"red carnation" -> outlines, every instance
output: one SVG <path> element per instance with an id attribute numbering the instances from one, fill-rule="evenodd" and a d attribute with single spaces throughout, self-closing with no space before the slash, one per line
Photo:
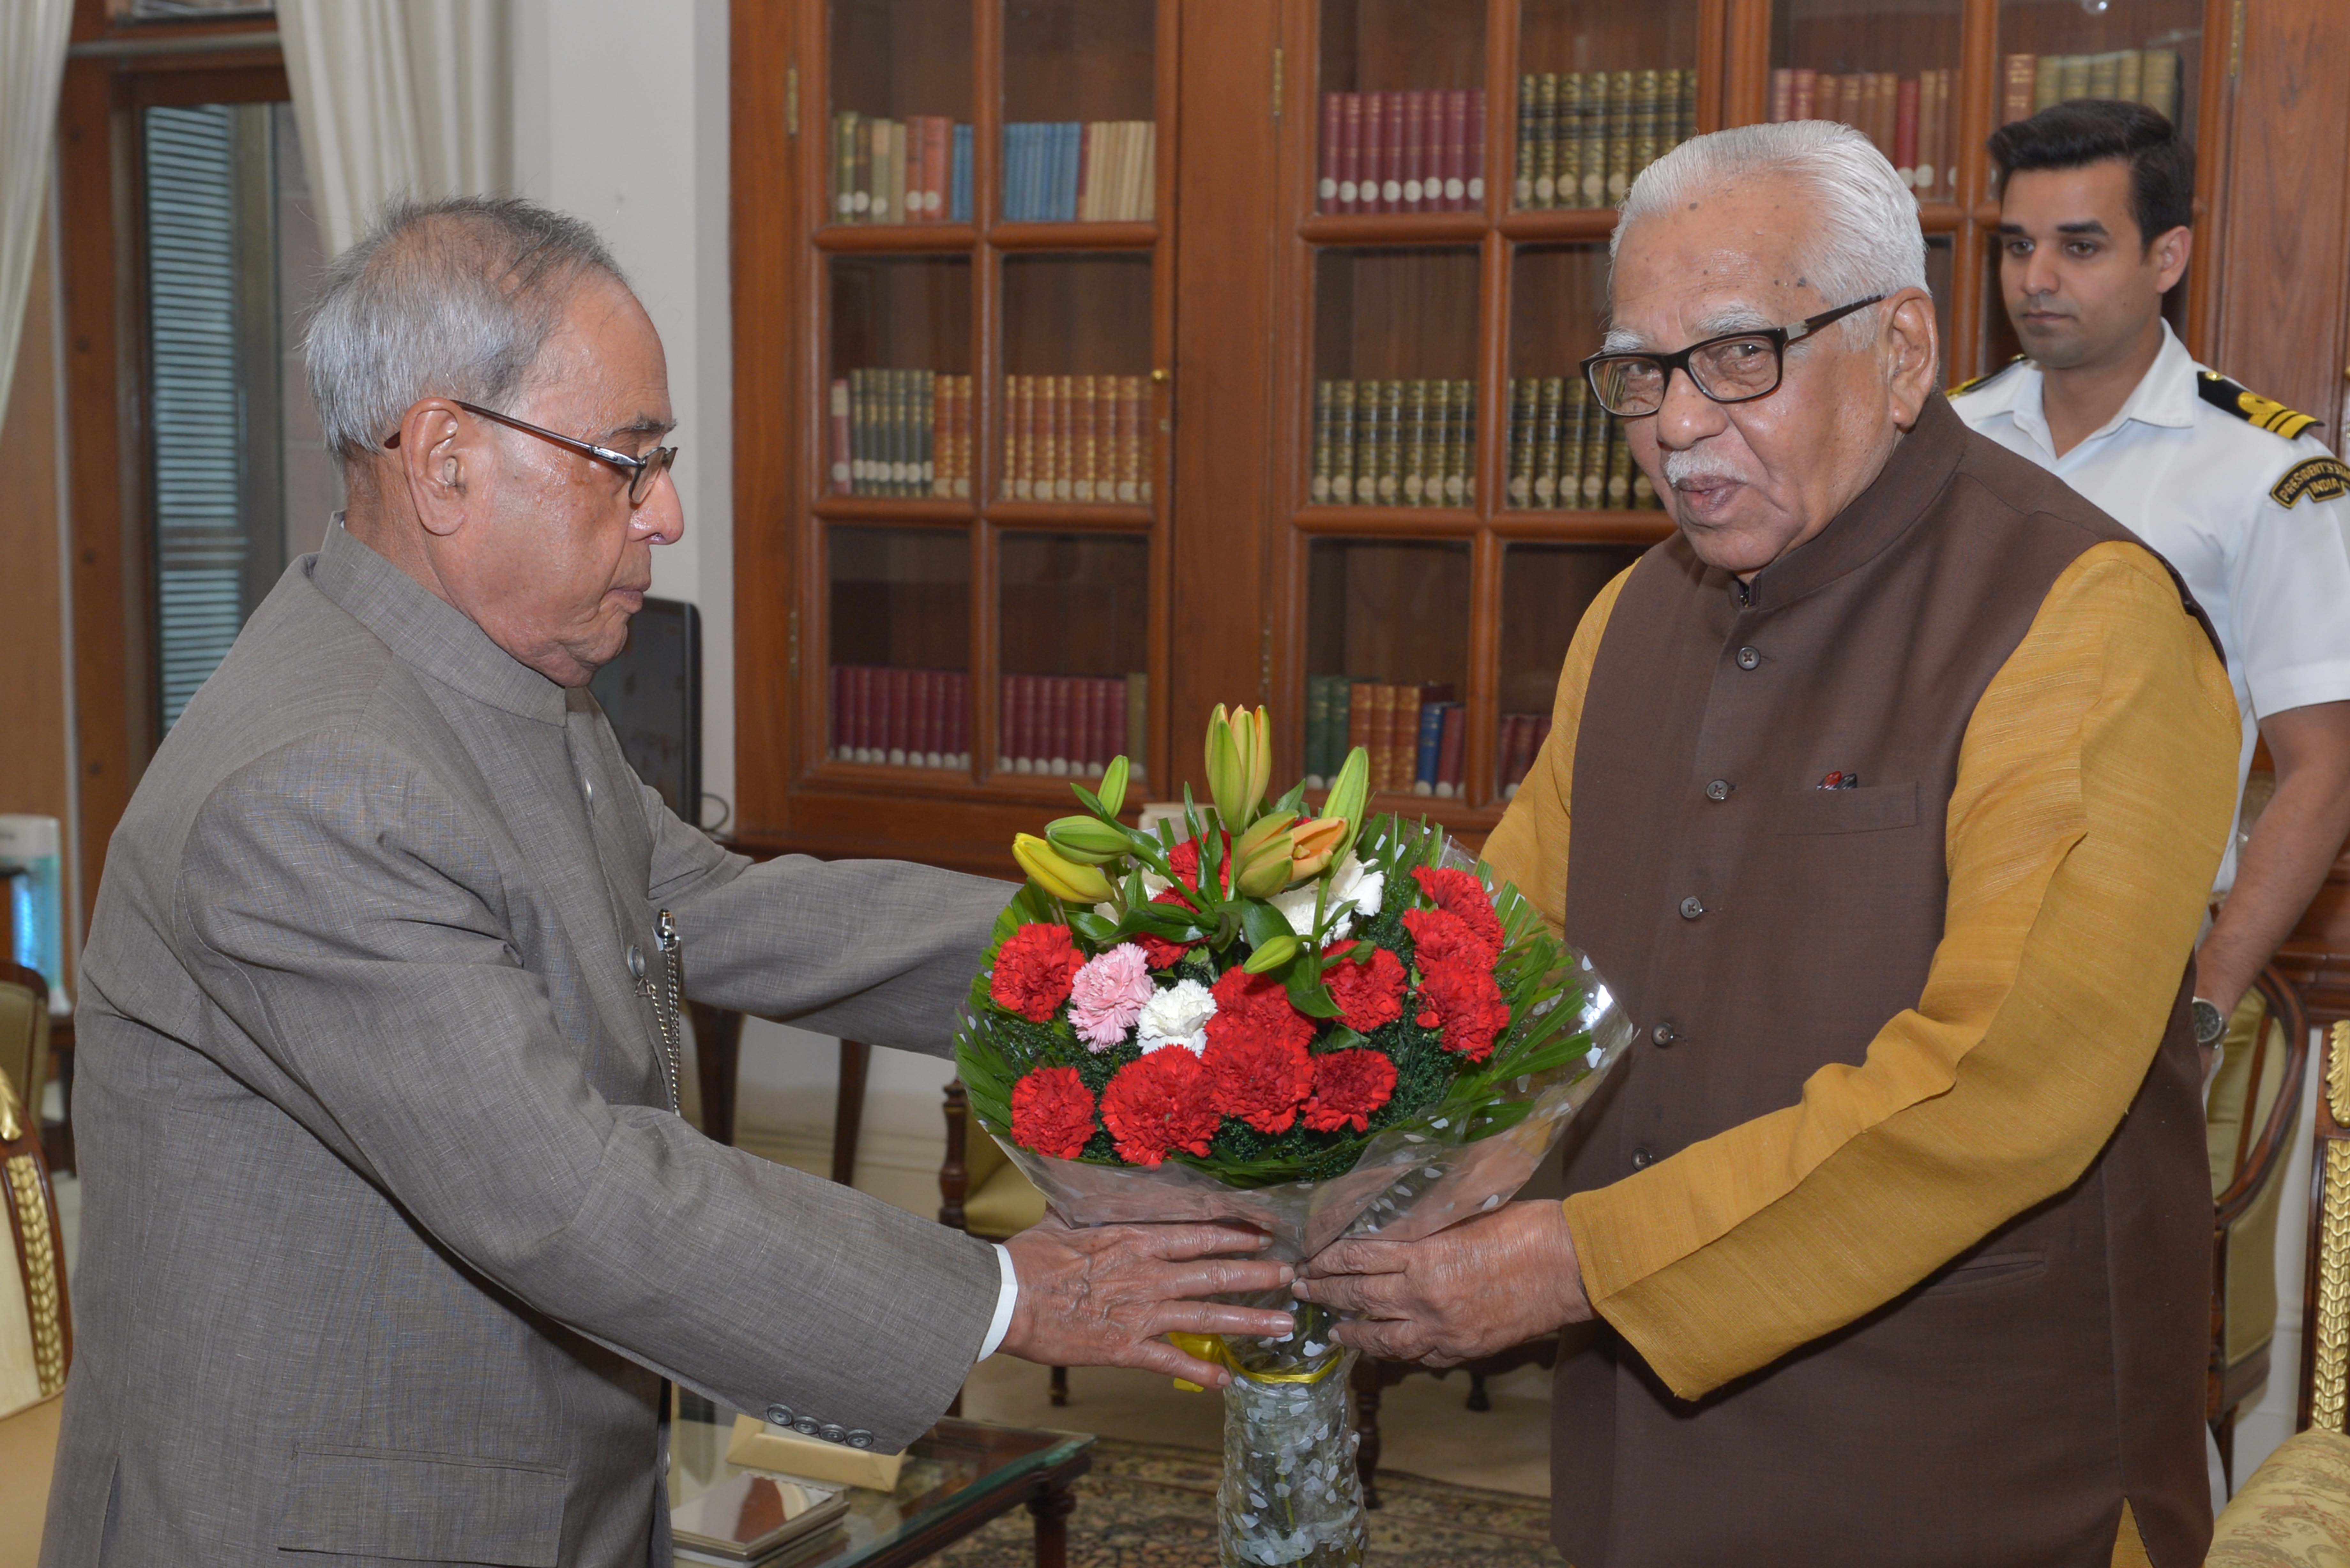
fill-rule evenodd
<path id="1" fill-rule="evenodd" d="M 1229 1031 L 1220 1040 L 1211 1019 L 1203 1060 L 1212 1079 L 1215 1107 L 1222 1113 L 1237 1117 L 1263 1133 L 1276 1134 L 1289 1130 L 1314 1084 L 1314 1060 L 1300 1039 L 1253 1031 Z"/>
<path id="2" fill-rule="evenodd" d="M 1323 978 L 1340 1011 L 1340 1023 L 1364 1034 L 1401 1016 L 1407 978 L 1402 964 L 1391 950 L 1375 948 L 1366 962 L 1340 961 L 1328 965 Z M 1357 944 L 1348 942 L 1326 950 L 1334 960 L 1350 951 Z"/>
<path id="3" fill-rule="evenodd" d="M 1413 939 L 1416 958 L 1423 972 L 1431 965 L 1458 962 L 1491 971 L 1497 953 L 1482 942 L 1467 923 L 1445 909 L 1414 909 L 1405 910 L 1400 919 Z"/>
<path id="4" fill-rule="evenodd" d="M 1075 975 L 1086 961 L 1074 945 L 1068 926 L 1037 923 L 1020 927 L 1005 940 L 998 953 L 989 992 L 996 1004 L 1036 1023 L 1047 1023 L 1070 994 Z"/>
<path id="5" fill-rule="evenodd" d="M 1484 885 L 1473 873 L 1457 868 L 1416 867 L 1412 874 L 1424 893 L 1442 910 L 1459 919 L 1488 950 L 1490 961 L 1497 961 L 1507 941 Z"/>
<path id="6" fill-rule="evenodd" d="M 1391 1059 L 1377 1050 L 1349 1048 L 1314 1058 L 1312 1096 L 1302 1113 L 1305 1127 L 1317 1132 L 1336 1131 L 1350 1126 L 1357 1133 L 1368 1131 L 1368 1118 L 1387 1104 L 1397 1084 L 1397 1070 Z"/>
<path id="7" fill-rule="evenodd" d="M 1095 1099 L 1076 1069 L 1069 1066 L 1052 1066 L 1034 1070 L 1015 1084 L 1011 1099 L 1013 1141 L 1037 1153 L 1071 1159 L 1079 1155 L 1096 1129 Z"/>
<path id="8" fill-rule="evenodd" d="M 1170 869 L 1176 880 L 1193 889 L 1198 889 L 1201 846 L 1201 840 L 1193 839 L 1178 844 L 1168 854 Z M 1231 836 L 1228 832 L 1222 834 L 1222 854 L 1219 863 L 1219 884 L 1226 892 L 1230 892 L 1232 873 L 1230 855 Z"/>
<path id="9" fill-rule="evenodd" d="M 1205 1156 L 1222 1117 L 1212 1102 L 1210 1076 L 1199 1055 L 1178 1046 L 1152 1052 L 1120 1070 L 1105 1089 L 1101 1102 L 1102 1119 L 1115 1138 L 1118 1156 L 1130 1163 L 1156 1168 L 1170 1152 L 1180 1151 Z"/>
<path id="10" fill-rule="evenodd" d="M 1492 1052 L 1496 1037 L 1510 1021 L 1508 1006 L 1490 969 L 1481 962 L 1449 961 L 1424 965 L 1420 989 L 1421 1007 L 1416 1020 L 1421 1027 L 1440 1031 L 1440 1044 L 1472 1062 L 1482 1062 Z"/>
<path id="11" fill-rule="evenodd" d="M 1302 1050 L 1312 1041 L 1315 1024 L 1291 1004 L 1284 983 L 1271 977 L 1250 974 L 1236 967 L 1227 971 L 1211 989 L 1219 1009 L 1206 1024 L 1205 1033 L 1211 1049 L 1221 1041 L 1272 1040 L 1292 1042 Z"/>
<path id="12" fill-rule="evenodd" d="M 1143 949 L 1148 967 L 1156 970 L 1169 968 L 1178 961 L 1186 951 L 1198 945 L 1198 940 L 1180 943 L 1162 939 L 1146 930 L 1138 933 L 1134 939 Z M 1191 907 L 1184 902 L 1183 896 L 1170 887 L 1150 899 L 1153 904 L 1171 904 L 1188 912 Z"/>

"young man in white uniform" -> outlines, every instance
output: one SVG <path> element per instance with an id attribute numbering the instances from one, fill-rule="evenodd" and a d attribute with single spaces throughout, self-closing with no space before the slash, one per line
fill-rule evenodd
<path id="1" fill-rule="evenodd" d="M 2247 838 L 2230 847 L 2214 892 L 2223 902 L 2198 950 L 2197 1039 L 2215 1050 L 2255 976 L 2300 919 L 2350 831 L 2350 471 L 2310 431 L 2314 421 L 2255 395 L 2195 362 L 2161 317 L 2162 301 L 2189 262 L 2192 152 L 2161 115 L 2137 104 L 2080 99 L 2053 107 L 1994 133 L 1989 145 L 2001 178 L 2001 281 L 2005 306 L 2028 357 L 1954 392 L 1951 404 L 1971 428 L 2053 472 L 2171 562 L 2210 618 L 2224 649 L 2243 723 L 2238 792 L 2262 737 L 2275 763 L 2276 792 Z"/>

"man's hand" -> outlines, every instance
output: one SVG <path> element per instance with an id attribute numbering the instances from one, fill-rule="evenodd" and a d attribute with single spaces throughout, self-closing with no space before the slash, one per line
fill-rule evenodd
<path id="1" fill-rule="evenodd" d="M 1213 1388 L 1230 1383 L 1229 1372 L 1180 1351 L 1159 1336 L 1170 1331 L 1282 1337 L 1295 1326 L 1288 1311 L 1243 1308 L 1191 1299 L 1213 1294 L 1275 1292 L 1291 1283 L 1295 1272 L 1287 1264 L 1231 1254 L 1254 1254 L 1269 1242 L 1254 1231 L 1208 1224 L 1121 1225 L 1076 1230 L 1051 1217 L 1008 1241 L 1017 1278 L 1017 1302 L 1001 1349 L 1027 1360 L 1052 1366 L 1124 1366 L 1149 1369 Z"/>
<path id="2" fill-rule="evenodd" d="M 1444 1367 L 1499 1351 L 1592 1316 L 1563 1206 L 1554 1199 L 1515 1202 L 1412 1243 L 1364 1240 L 1336 1242 L 1309 1262 L 1295 1294 L 1356 1318 L 1336 1326 L 1335 1338 L 1376 1356 Z"/>
<path id="3" fill-rule="evenodd" d="M 2334 862 L 2350 830 L 2350 701 L 2334 701 L 2287 710 L 2262 717 L 2259 727 L 2275 763 L 2275 791 L 2240 852 L 2235 882 L 2197 954 L 2197 992 L 2229 1014 L 2297 923 Z"/>

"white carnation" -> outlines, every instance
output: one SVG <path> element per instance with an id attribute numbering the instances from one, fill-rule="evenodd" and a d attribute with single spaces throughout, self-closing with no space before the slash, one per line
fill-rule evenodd
<path id="1" fill-rule="evenodd" d="M 1171 1045 L 1181 1045 L 1199 1054 L 1206 1044 L 1205 1025 L 1217 1011 L 1217 1002 L 1208 988 L 1196 980 L 1183 979 L 1158 992 L 1144 1005 L 1137 1023 L 1138 1043 L 1146 1054 Z"/>

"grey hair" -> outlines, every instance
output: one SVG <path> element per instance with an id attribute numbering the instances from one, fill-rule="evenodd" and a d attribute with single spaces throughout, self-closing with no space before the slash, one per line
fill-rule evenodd
<path id="1" fill-rule="evenodd" d="M 1818 288 L 1824 308 L 1908 288 L 1927 289 L 1926 247 L 1914 193 L 1866 134 L 1848 126 L 1823 119 L 1742 126 L 1695 138 L 1668 151 L 1639 174 L 1627 193 L 1608 251 L 1612 268 L 1626 233 L 1639 222 L 1682 208 L 1698 197 L 1756 178 L 1787 174 L 1809 182 L 1817 203 L 1790 217 L 1805 235 L 1802 264 L 1805 276 Z M 1878 330 L 1871 314 L 1846 317 L 1846 341 L 1857 345 Z"/>
<path id="2" fill-rule="evenodd" d="M 394 199 L 362 237 L 329 264 L 305 337 L 308 378 L 328 450 L 346 465 L 379 450 L 416 400 L 437 395 L 495 407 L 522 385 L 579 282 L 598 275 L 626 286 L 626 279 L 600 237 L 583 221 L 521 199 L 472 196 L 432 201 Z"/>

